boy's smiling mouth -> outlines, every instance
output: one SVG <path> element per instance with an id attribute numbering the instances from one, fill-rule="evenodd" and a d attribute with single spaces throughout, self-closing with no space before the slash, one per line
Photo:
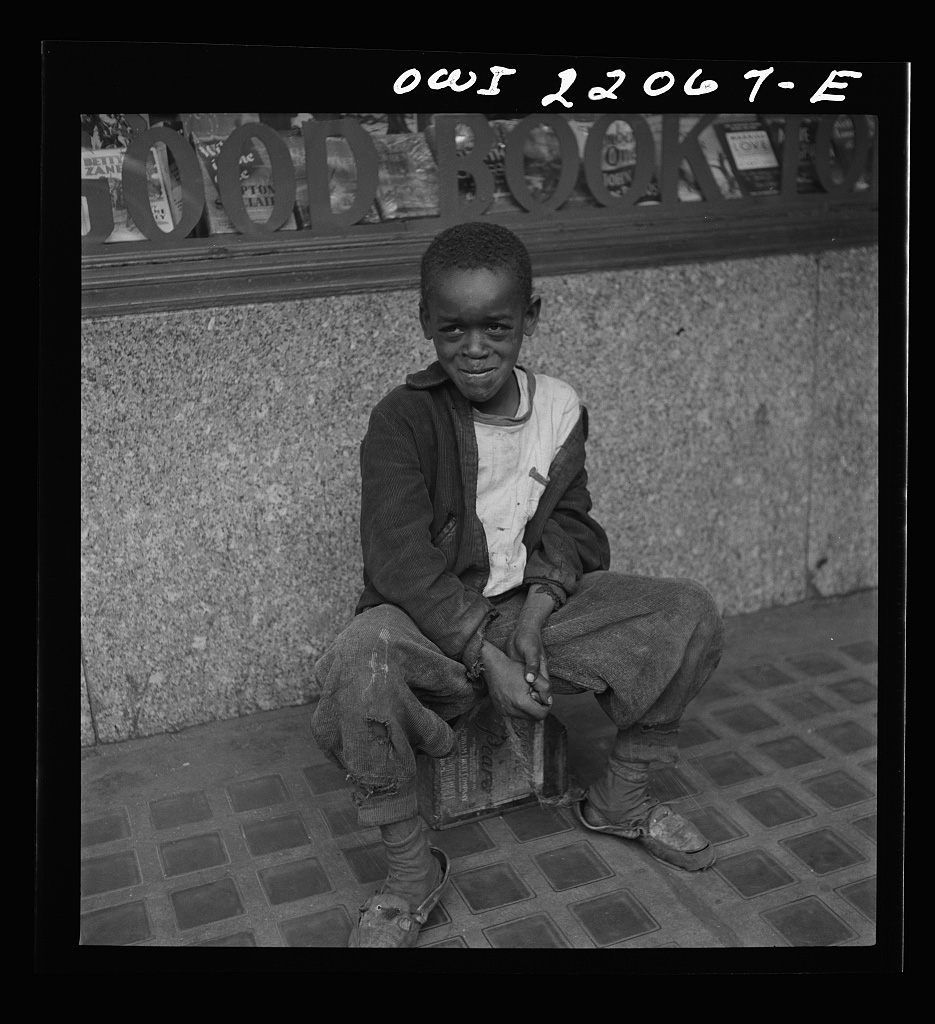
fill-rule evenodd
<path id="1" fill-rule="evenodd" d="M 498 367 L 489 367 L 483 370 L 467 369 L 462 370 L 462 373 L 465 385 L 475 389 L 481 385 L 485 385 L 492 381 L 498 371 Z"/>

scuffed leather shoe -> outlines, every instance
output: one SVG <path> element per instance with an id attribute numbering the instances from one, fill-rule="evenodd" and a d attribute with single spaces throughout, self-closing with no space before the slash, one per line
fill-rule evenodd
<path id="1" fill-rule="evenodd" d="M 692 824 L 666 804 L 658 804 L 653 807 L 644 821 L 630 825 L 616 825 L 607 821 L 584 799 L 575 804 L 575 812 L 580 822 L 588 829 L 639 842 L 652 856 L 664 862 L 685 870 L 694 871 L 707 869 L 715 863 L 716 857 L 713 847 Z"/>
<path id="2" fill-rule="evenodd" d="M 438 902 L 448 882 L 450 874 L 450 861 L 443 851 L 430 847 L 430 851 L 437 861 L 440 869 L 440 880 L 426 898 L 415 910 L 411 910 L 408 900 L 401 896 L 383 892 L 377 893 L 361 906 L 359 919 L 349 936 L 348 947 L 375 948 L 401 948 L 415 946 L 421 928 Z"/>

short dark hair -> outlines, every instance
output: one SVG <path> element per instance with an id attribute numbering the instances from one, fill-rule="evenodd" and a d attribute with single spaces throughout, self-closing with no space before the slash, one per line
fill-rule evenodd
<path id="1" fill-rule="evenodd" d="M 513 274 L 521 290 L 524 302 L 528 302 L 532 295 L 532 272 L 529 254 L 523 242 L 511 231 L 502 225 L 487 221 L 467 221 L 445 229 L 435 237 L 421 259 L 421 294 L 424 301 L 433 282 L 443 273 L 452 269 L 474 269 L 505 270 Z"/>

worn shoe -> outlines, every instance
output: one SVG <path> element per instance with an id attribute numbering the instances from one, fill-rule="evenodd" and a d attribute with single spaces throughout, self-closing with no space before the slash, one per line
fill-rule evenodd
<path id="1" fill-rule="evenodd" d="M 639 842 L 652 856 L 664 862 L 685 870 L 694 871 L 707 869 L 715 863 L 716 857 L 713 847 L 692 824 L 667 805 L 659 803 L 652 808 L 643 822 L 631 825 L 616 825 L 608 821 L 588 803 L 586 797 L 575 805 L 575 813 L 581 823 L 588 829 Z"/>
<path id="2" fill-rule="evenodd" d="M 436 886 L 415 910 L 411 910 L 409 902 L 405 897 L 383 892 L 377 893 L 361 906 L 359 920 L 351 932 L 348 943 L 348 947 L 383 948 L 399 948 L 415 946 L 421 928 L 438 902 L 449 880 L 450 872 L 450 861 L 443 851 L 430 846 L 431 853 L 438 863 L 440 870 L 440 880 Z"/>

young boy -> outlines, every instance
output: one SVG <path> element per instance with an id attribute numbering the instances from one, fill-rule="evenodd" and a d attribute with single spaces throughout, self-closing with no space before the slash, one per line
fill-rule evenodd
<path id="1" fill-rule="evenodd" d="M 438 234 L 423 256 L 419 315 L 424 336 L 434 343 L 437 360 L 385 396 L 373 410 L 361 450 L 364 587 L 355 618 L 315 665 L 321 695 L 311 725 L 320 748 L 349 773 L 360 825 L 380 827 L 390 873 L 381 891 L 365 904 L 350 939 L 351 946 L 411 946 L 448 880 L 448 858 L 428 845 L 417 810 L 415 753 L 444 757 L 454 743 L 450 723 L 486 696 L 504 717 L 540 720 L 549 714 L 553 693 L 592 693 L 619 730 L 606 769 L 576 810 L 583 826 L 641 843 L 654 857 L 690 871 L 711 866 L 714 850 L 690 823 L 654 798 L 646 786 L 650 763 L 676 761 L 679 718 L 718 664 L 722 641 L 721 619 L 708 592 L 694 582 L 610 573 L 608 537 L 591 517 L 585 458 L 588 415 L 570 385 L 517 364 L 524 338 L 534 335 L 542 302 L 533 292 L 530 259 L 520 239 L 499 224 L 475 221 L 457 225 Z"/>

